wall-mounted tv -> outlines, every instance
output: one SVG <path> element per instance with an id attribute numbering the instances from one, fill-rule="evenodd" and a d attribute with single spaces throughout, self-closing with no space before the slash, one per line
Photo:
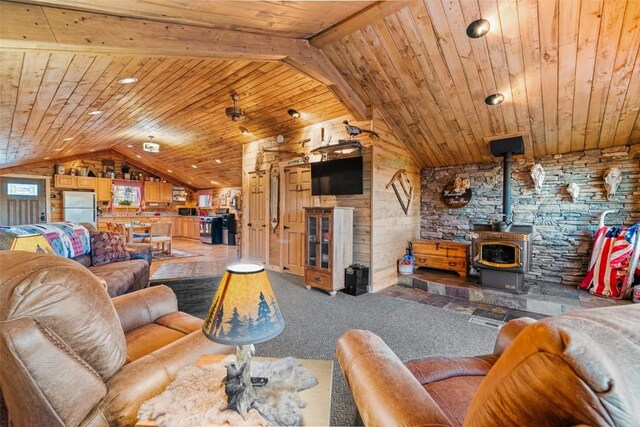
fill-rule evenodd
<path id="1" fill-rule="evenodd" d="M 313 196 L 330 195 L 348 195 L 363 194 L 363 160 L 361 156 L 353 157 L 320 162 L 311 163 L 311 192 Z"/>

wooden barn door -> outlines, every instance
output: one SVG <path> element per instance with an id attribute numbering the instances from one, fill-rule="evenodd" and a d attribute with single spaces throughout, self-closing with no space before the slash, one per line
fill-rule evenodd
<path id="1" fill-rule="evenodd" d="M 5 177 L 0 179 L 0 225 L 17 225 L 43 223 L 46 222 L 47 217 L 46 212 L 46 188 L 44 180 L 40 179 L 36 179 Z"/>
<path id="2" fill-rule="evenodd" d="M 311 187 L 311 175 L 309 167 L 298 167 L 294 168 L 285 168 L 282 175 L 284 177 L 282 215 L 282 260 L 283 270 L 292 274 L 299 275 L 304 275 L 304 249 L 305 235 L 304 212 L 303 207 L 312 206 Z"/>
<path id="3" fill-rule="evenodd" d="M 248 227 L 248 252 L 247 256 L 250 261 L 266 263 L 268 236 L 267 192 L 267 175 L 263 172 L 253 172 L 249 174 L 249 203 L 248 208 L 249 212 Z"/>

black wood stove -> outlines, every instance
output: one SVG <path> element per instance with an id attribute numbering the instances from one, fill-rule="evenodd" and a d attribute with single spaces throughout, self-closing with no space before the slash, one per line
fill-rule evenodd
<path id="1" fill-rule="evenodd" d="M 524 282 L 524 274 L 530 271 L 532 254 L 530 236 L 533 231 L 533 225 L 520 225 L 512 223 L 511 200 L 511 166 L 512 154 L 524 154 L 524 146 L 522 136 L 491 141 L 490 146 L 493 156 L 503 156 L 503 220 L 492 224 L 473 224 L 472 241 L 472 266 L 480 271 L 480 282 L 483 287 L 489 287 L 513 293 L 526 293 L 528 290 Z"/>

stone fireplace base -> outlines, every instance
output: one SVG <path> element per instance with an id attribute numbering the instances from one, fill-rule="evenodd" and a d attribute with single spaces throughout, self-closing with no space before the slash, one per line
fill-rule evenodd
<path id="1" fill-rule="evenodd" d="M 410 276 L 400 276 L 399 284 L 418 288 L 435 295 L 444 295 L 458 299 L 546 315 L 558 315 L 564 312 L 579 309 L 599 307 L 632 303 L 628 300 L 612 300 L 592 295 L 585 291 L 554 283 L 544 282 L 529 285 L 529 293 L 519 295 L 482 287 L 478 283 L 477 277 L 461 278 L 455 274 L 432 269 L 420 268 Z"/>

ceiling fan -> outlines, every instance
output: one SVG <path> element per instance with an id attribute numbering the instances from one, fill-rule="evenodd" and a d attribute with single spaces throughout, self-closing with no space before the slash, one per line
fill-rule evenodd
<path id="1" fill-rule="evenodd" d="M 237 106 L 237 101 L 239 100 L 239 96 L 233 92 L 231 95 L 234 104 L 233 107 L 227 107 L 225 110 L 225 114 L 232 119 L 233 123 L 238 121 L 245 116 L 245 111 Z"/>

